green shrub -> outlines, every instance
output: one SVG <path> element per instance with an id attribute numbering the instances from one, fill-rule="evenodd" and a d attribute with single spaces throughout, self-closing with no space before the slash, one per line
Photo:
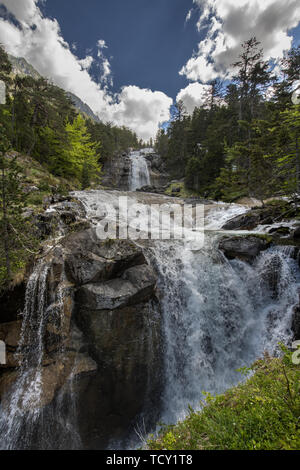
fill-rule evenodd
<path id="1" fill-rule="evenodd" d="M 300 366 L 292 363 L 290 351 L 285 350 L 284 358 L 271 358 L 267 355 L 262 359 L 257 361 L 247 372 L 255 372 L 247 381 L 229 390 L 225 393 L 215 397 L 205 393 L 205 404 L 200 412 L 190 410 L 189 415 L 185 420 L 174 426 L 163 426 L 158 437 L 152 436 L 147 443 L 151 450 L 157 449 L 180 450 L 203 450 L 207 449 L 238 450 L 293 450 L 300 449 Z"/>

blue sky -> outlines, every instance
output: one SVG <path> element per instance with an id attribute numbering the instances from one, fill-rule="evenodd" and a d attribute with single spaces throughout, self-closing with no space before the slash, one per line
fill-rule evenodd
<path id="1" fill-rule="evenodd" d="M 188 80 L 177 73 L 191 56 L 199 40 L 200 35 L 195 26 L 196 16 L 193 21 L 186 23 L 185 19 L 189 10 L 193 5 L 193 0 L 112 0 L 106 1 L 84 0 L 52 0 L 47 2 L 42 9 L 46 15 L 57 19 L 60 25 L 63 36 L 69 44 L 76 43 L 79 56 L 84 57 L 89 49 L 94 49 L 99 38 L 104 39 L 108 47 L 104 52 L 110 60 L 114 84 L 113 89 L 116 93 L 122 86 L 134 84 L 142 88 L 149 88 L 153 90 L 160 90 L 175 99 L 179 90 L 188 85 Z M 95 66 L 91 71 L 97 80 L 97 70 Z"/>
<path id="2" fill-rule="evenodd" d="M 4 0 L 0 1 L 0 41 L 10 54 L 23 57 L 42 74 L 66 90 L 75 93 L 97 113 L 102 120 L 129 127 L 145 140 L 154 137 L 161 123 L 169 120 L 171 106 L 179 99 L 183 101 L 189 114 L 197 106 L 201 105 L 213 79 L 218 78 L 228 80 L 232 74 L 232 66 L 241 51 L 241 43 L 255 35 L 261 42 L 267 59 L 279 60 L 292 45 L 300 45 L 300 0 L 230 0 Z"/>

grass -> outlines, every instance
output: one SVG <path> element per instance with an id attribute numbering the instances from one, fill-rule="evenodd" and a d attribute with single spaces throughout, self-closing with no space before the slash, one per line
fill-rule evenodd
<path id="1" fill-rule="evenodd" d="M 293 365 L 290 351 L 285 350 L 283 358 L 272 358 L 267 355 L 262 359 L 257 361 L 250 369 L 244 369 L 241 373 L 255 372 L 246 382 L 242 383 L 223 394 L 215 397 L 205 394 L 205 404 L 201 411 L 196 412 L 191 409 L 187 418 L 183 421 L 173 426 L 163 426 L 157 438 L 153 436 L 148 440 L 148 449 L 153 450 L 285 450 L 300 450 L 300 365 Z"/>

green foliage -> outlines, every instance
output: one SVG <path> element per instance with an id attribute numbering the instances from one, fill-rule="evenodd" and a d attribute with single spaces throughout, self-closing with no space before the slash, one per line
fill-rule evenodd
<path id="1" fill-rule="evenodd" d="M 259 360 L 250 368 L 243 368 L 241 372 L 248 380 L 223 394 L 214 397 L 209 394 L 204 394 L 205 404 L 200 412 L 190 411 L 186 419 L 175 426 L 164 426 L 157 438 L 152 438 L 148 441 L 148 445 L 151 450 L 205 450 L 298 450 L 300 445 L 300 366 L 292 364 L 291 352 L 285 349 L 283 358 L 270 358 L 267 354 L 263 359 Z"/>
<path id="2" fill-rule="evenodd" d="M 170 174 L 177 179 L 185 178 L 186 189 L 193 190 L 203 196 L 226 201 L 232 201 L 245 196 L 253 197 L 263 201 L 271 196 L 293 195 L 300 192 L 299 121 L 300 106 L 293 105 L 291 99 L 293 84 L 300 72 L 300 47 L 291 49 L 282 62 L 281 71 L 285 79 L 278 82 L 271 72 L 270 63 L 263 61 L 263 53 L 256 38 L 251 38 L 242 45 L 242 52 L 234 66 L 236 73 L 232 81 L 224 91 L 221 84 L 216 82 L 211 83 L 211 90 L 201 107 L 195 109 L 191 117 L 184 110 L 183 104 L 179 103 L 167 131 L 160 131 L 157 135 L 155 147 L 162 157 Z M 267 90 L 273 84 L 274 94 L 269 98 Z"/>
<path id="3" fill-rule="evenodd" d="M 89 177 L 93 175 L 94 177 L 100 173 L 99 156 L 98 152 L 100 145 L 92 142 L 83 118 L 79 115 L 71 122 L 67 122 L 66 126 L 67 142 L 64 148 L 60 150 L 59 159 L 55 161 L 56 165 L 55 173 L 65 177 L 74 177 L 81 181 L 83 172 L 84 171 L 89 182 Z"/>
<path id="4" fill-rule="evenodd" d="M 23 254 L 24 250 L 30 254 L 35 245 L 35 238 L 31 232 L 32 228 L 30 224 L 25 223 L 22 217 L 22 210 L 25 205 L 25 198 L 22 189 L 21 169 L 17 162 L 16 156 L 6 155 L 10 148 L 10 144 L 7 138 L 4 127 L 0 125 L 0 238 L 1 242 L 0 247 L 0 265 L 1 269 L 0 280 L 0 289 L 4 282 L 12 280 L 14 275 L 24 264 L 24 258 Z"/>
<path id="5" fill-rule="evenodd" d="M 23 154 L 30 156 L 47 167 L 54 175 L 63 176 L 72 181 L 76 181 L 77 187 L 86 187 L 98 181 L 101 165 L 100 160 L 104 161 L 112 157 L 114 153 L 121 153 L 131 147 L 138 147 L 138 141 L 136 135 L 127 128 L 114 126 L 110 124 L 97 123 L 78 115 L 69 96 L 61 89 L 41 77 L 37 79 L 30 76 L 12 76 L 12 68 L 8 56 L 0 45 L 0 79 L 6 80 L 7 88 L 7 104 L 0 106 L 0 122 L 3 126 L 13 149 Z"/>
<path id="6" fill-rule="evenodd" d="M 119 154 L 125 151 L 131 147 L 136 148 L 140 146 L 136 134 L 131 131 L 125 127 L 118 127 L 114 126 L 110 123 L 105 124 L 103 123 L 96 123 L 89 120 L 87 123 L 88 132 L 90 135 L 93 142 L 101 142 L 101 153 L 102 161 L 108 160 L 115 154 Z"/>

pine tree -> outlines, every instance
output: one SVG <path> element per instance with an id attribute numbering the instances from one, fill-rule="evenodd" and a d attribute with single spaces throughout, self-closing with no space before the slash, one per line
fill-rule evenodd
<path id="1" fill-rule="evenodd" d="M 85 165 L 84 174 L 95 177 L 100 174 L 100 167 L 99 160 L 100 156 L 97 152 L 99 151 L 100 143 L 96 144 L 90 140 L 91 138 L 87 131 L 87 128 L 84 120 L 80 114 L 74 119 L 73 123 L 68 122 L 66 125 L 66 131 L 67 133 L 69 146 L 62 152 L 60 165 L 61 169 L 61 174 L 64 176 L 75 176 L 78 180 L 82 179 L 83 168 Z"/>
<path id="2" fill-rule="evenodd" d="M 24 206 L 24 195 L 21 189 L 21 185 L 20 168 L 16 161 L 16 157 L 9 156 L 7 152 L 11 149 L 9 140 L 7 138 L 4 127 L 0 125 L 0 183 L 1 187 L 0 202 L 0 208 L 1 212 L 0 219 L 0 229 L 3 254 L 4 254 L 6 270 L 6 279 L 11 279 L 13 270 L 12 263 L 12 254 L 20 244 L 20 239 L 24 234 L 24 222 L 21 216 L 22 210 Z"/>

